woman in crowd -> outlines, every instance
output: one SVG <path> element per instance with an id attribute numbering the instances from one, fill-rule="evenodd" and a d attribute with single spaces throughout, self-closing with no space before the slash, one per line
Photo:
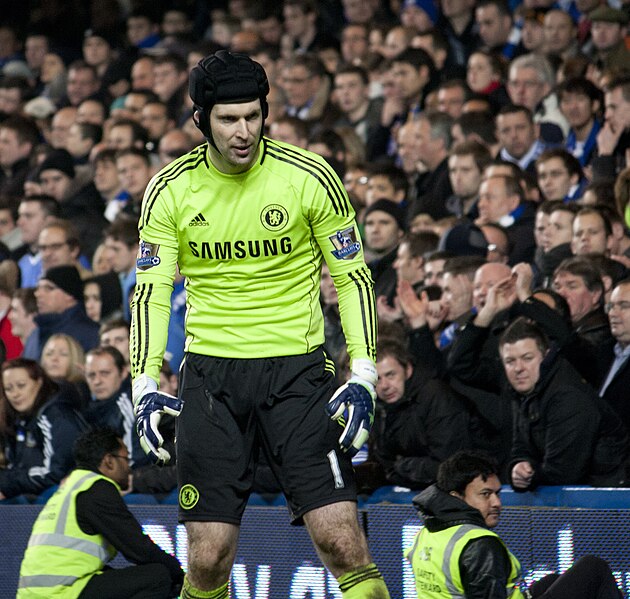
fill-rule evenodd
<path id="1" fill-rule="evenodd" d="M 65 398 L 75 407 L 81 409 L 85 406 L 90 397 L 84 374 L 85 355 L 82 347 L 74 338 L 66 334 L 54 334 L 48 339 L 43 348 L 40 362 L 45 372 L 60 388 Z"/>
<path id="2" fill-rule="evenodd" d="M 88 427 L 82 417 L 61 398 L 58 385 L 52 381 L 37 362 L 21 358 L 4 362 L 0 370 L 2 394 L 0 398 L 0 440 L 7 465 L 0 471 L 0 499 L 7 499 L 22 495 L 37 495 L 60 481 L 73 468 L 72 448 L 74 441 Z"/>
<path id="3" fill-rule="evenodd" d="M 84 282 L 84 300 L 86 312 L 89 317 L 96 322 L 99 322 L 122 317 L 122 293 L 118 277 L 113 271 L 105 274 L 92 277 Z"/>

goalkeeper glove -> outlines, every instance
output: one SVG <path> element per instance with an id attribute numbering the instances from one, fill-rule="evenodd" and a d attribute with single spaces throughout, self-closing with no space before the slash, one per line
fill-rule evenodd
<path id="1" fill-rule="evenodd" d="M 141 375 L 134 381 L 132 394 L 136 419 L 136 428 L 141 446 L 145 452 L 154 463 L 167 463 L 171 457 L 168 451 L 161 447 L 163 438 L 158 428 L 163 413 L 176 417 L 181 413 L 183 403 L 180 399 L 165 393 L 159 392 L 155 381 L 145 375 Z"/>
<path id="2" fill-rule="evenodd" d="M 352 369 L 352 375 L 348 382 L 339 388 L 328 402 L 326 410 L 331 419 L 336 420 L 345 427 L 339 439 L 340 447 L 351 456 L 357 453 L 367 440 L 374 418 L 375 402 L 376 396 L 375 387 L 377 380 L 376 366 L 371 360 L 370 359 L 353 360 Z"/>

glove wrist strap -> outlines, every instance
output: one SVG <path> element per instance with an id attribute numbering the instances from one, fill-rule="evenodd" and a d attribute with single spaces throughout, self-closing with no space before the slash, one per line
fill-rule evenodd
<path id="1" fill-rule="evenodd" d="M 377 371 L 374 362 L 368 359 L 353 359 L 351 369 L 352 375 L 364 380 L 375 387 L 378 379 Z"/>
<path id="2" fill-rule="evenodd" d="M 132 391 L 132 395 L 134 404 L 145 395 L 148 393 L 157 392 L 158 390 L 158 386 L 156 382 L 145 374 L 142 374 L 133 381 Z"/>

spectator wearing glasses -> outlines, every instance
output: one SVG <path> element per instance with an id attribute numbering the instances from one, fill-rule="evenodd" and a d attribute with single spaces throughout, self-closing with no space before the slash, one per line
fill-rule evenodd
<path id="1" fill-rule="evenodd" d="M 42 269 L 45 271 L 54 266 L 70 265 L 76 267 L 83 280 L 93 275 L 91 271 L 82 264 L 80 258 L 81 250 L 77 232 L 73 224 L 69 221 L 62 219 L 55 219 L 45 225 L 38 237 L 38 248 L 42 258 Z"/>

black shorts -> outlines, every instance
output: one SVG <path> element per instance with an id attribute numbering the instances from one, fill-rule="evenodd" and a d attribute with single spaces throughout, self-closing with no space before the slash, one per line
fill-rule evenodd
<path id="1" fill-rule="evenodd" d="M 322 348 L 305 355 L 255 359 L 216 358 L 187 353 L 180 383 L 180 396 L 185 403 L 177 422 L 177 464 L 179 488 L 179 521 L 215 521 L 239 524 L 250 494 L 259 453 L 264 453 L 285 494 L 294 523 L 301 523 L 301 517 L 312 509 L 340 501 L 356 501 L 356 491 L 351 460 L 338 446 L 341 426 L 326 415 L 325 406 L 333 391 L 334 369 Z"/>

